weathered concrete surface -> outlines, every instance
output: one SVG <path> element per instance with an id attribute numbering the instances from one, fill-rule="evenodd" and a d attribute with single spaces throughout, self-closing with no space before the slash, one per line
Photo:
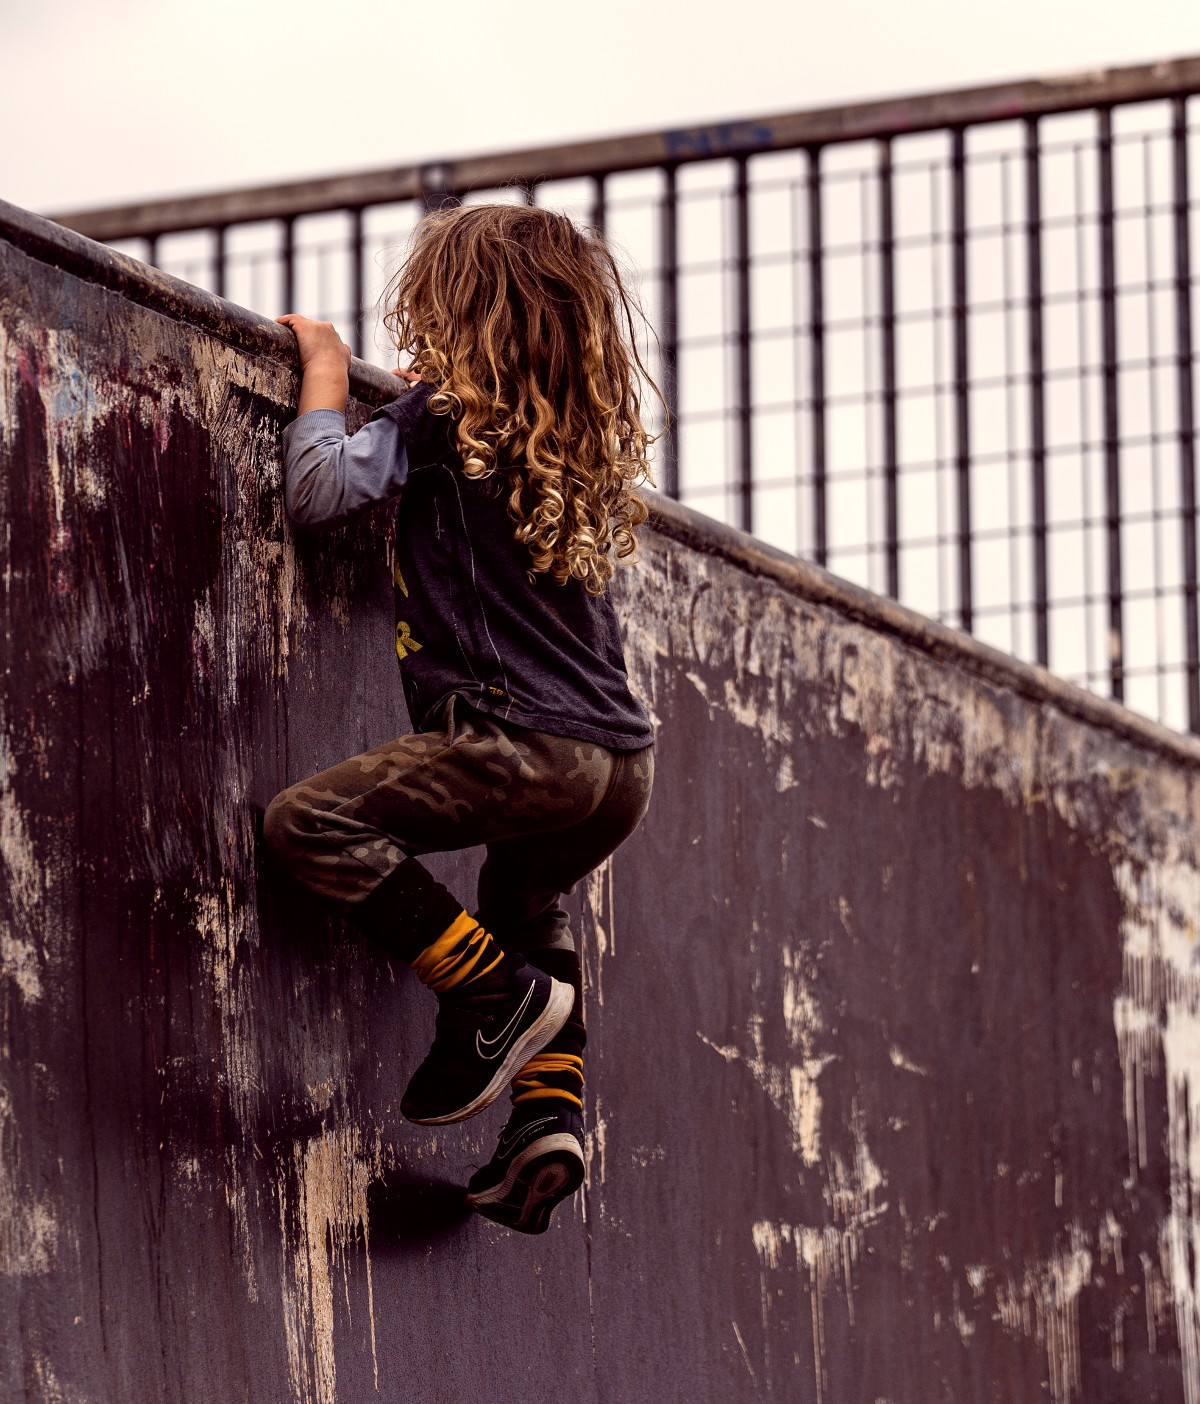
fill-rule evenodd
<path id="1" fill-rule="evenodd" d="M 399 1119 L 398 1094 L 432 1027 L 424 992 L 329 926 L 262 864 L 254 815 L 279 786 L 405 727 L 391 644 L 385 513 L 317 543 L 294 539 L 282 517 L 277 436 L 297 389 L 284 334 L 7 209 L 0 211 L 0 535 L 5 682 L 0 719 L 0 1401 L 134 1401 L 791 1400 L 827 1403 L 1200 1401 L 1196 1194 L 1200 1173 L 1200 973 L 1196 970 L 1198 748 L 670 507 L 619 586 L 632 672 L 661 726 L 657 799 L 640 834 L 577 895 L 591 1014 L 589 1174 L 585 1191 L 543 1239 L 523 1239 L 462 1213 L 457 1187 L 488 1153 L 503 1110 L 432 1135 Z M 469 899 L 472 856 L 442 866 Z"/>

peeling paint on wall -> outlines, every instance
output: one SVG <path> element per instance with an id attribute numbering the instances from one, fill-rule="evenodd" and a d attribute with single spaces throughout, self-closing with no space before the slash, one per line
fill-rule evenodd
<path id="1" fill-rule="evenodd" d="M 1078 1307 L 1079 1297 L 1092 1278 L 1092 1255 L 1086 1245 L 1087 1237 L 1077 1225 L 1071 1226 L 1070 1245 L 1044 1263 L 1028 1265 L 1021 1283 L 1008 1282 L 995 1294 L 999 1316 L 1006 1329 L 1035 1338 L 1046 1349 L 1049 1391 L 1054 1404 L 1067 1404 L 1080 1397 L 1081 1382 Z"/>
<path id="2" fill-rule="evenodd" d="M 347 1254 L 361 1242 L 366 1268 L 367 1304 L 374 1378 L 378 1390 L 378 1364 L 367 1206 L 367 1187 L 384 1169 L 380 1145 L 365 1153 L 360 1132 L 354 1129 L 326 1134 L 294 1149 L 294 1161 L 283 1184 L 294 1183 L 295 1200 L 291 1203 L 281 1184 L 280 1227 L 289 1261 L 284 1280 L 284 1306 L 292 1389 L 297 1404 L 334 1404 L 337 1398 L 334 1341 L 334 1296 L 339 1268 L 348 1305 Z"/>
<path id="3" fill-rule="evenodd" d="M 44 1276 L 52 1270 L 56 1259 L 60 1231 L 53 1204 L 44 1198 L 35 1198 L 27 1192 L 21 1133 L 14 1121 L 11 1095 L 0 1084 L 0 1275 L 13 1277 Z"/>
<path id="4" fill-rule="evenodd" d="M 752 1226 L 751 1236 L 763 1276 L 764 1327 L 769 1324 L 771 1295 L 767 1276 L 785 1266 L 785 1255 L 789 1249 L 795 1267 L 803 1274 L 810 1300 L 813 1383 L 818 1404 L 829 1398 L 826 1322 L 827 1301 L 831 1284 L 837 1281 L 845 1306 L 847 1325 L 855 1325 L 854 1270 L 865 1248 L 865 1232 L 888 1211 L 888 1204 L 878 1196 L 887 1183 L 864 1141 L 859 1140 L 855 1162 L 848 1166 L 836 1155 L 831 1162 L 829 1205 L 832 1220 L 820 1226 L 780 1224 L 761 1219 Z"/>
<path id="5" fill-rule="evenodd" d="M 1125 903 L 1123 985 L 1114 1002 L 1114 1020 L 1122 1056 L 1131 1177 L 1134 1181 L 1156 1158 L 1147 1133 L 1147 1081 L 1164 1077 L 1166 1084 L 1167 1147 L 1170 1169 L 1170 1214 L 1164 1225 L 1170 1285 L 1183 1361 L 1183 1379 L 1187 1404 L 1200 1402 L 1200 1284 L 1197 1265 L 1200 1234 L 1197 1206 L 1200 1201 L 1200 970 L 1197 965 L 1197 922 L 1200 911 L 1200 873 L 1177 854 L 1145 864 L 1118 863 L 1115 874 Z"/>

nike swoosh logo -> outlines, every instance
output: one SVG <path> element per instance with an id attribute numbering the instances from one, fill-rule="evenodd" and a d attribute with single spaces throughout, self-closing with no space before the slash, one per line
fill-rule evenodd
<path id="1" fill-rule="evenodd" d="M 511 1041 L 512 1034 L 527 1009 L 537 986 L 531 983 L 524 999 L 503 1030 L 493 1039 L 484 1039 L 481 1030 L 477 1030 L 476 1037 L 477 1054 L 485 1060 L 491 1060 L 500 1056 L 507 1042 Z M 496 1045 L 495 1052 L 485 1051 Z"/>
<path id="2" fill-rule="evenodd" d="M 547 1117 L 530 1123 L 520 1129 L 515 1137 L 507 1141 L 502 1133 L 497 1145 L 497 1155 L 503 1158 L 534 1131 L 554 1123 L 557 1118 Z"/>

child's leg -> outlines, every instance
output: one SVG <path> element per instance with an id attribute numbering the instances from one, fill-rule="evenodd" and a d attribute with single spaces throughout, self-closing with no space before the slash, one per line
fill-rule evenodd
<path id="1" fill-rule="evenodd" d="M 413 1080 L 402 1104 L 405 1114 L 420 1121 L 454 1121 L 484 1108 L 533 1048 L 542 1046 L 570 1011 L 570 992 L 501 950 L 492 937 L 411 855 L 466 847 L 582 818 L 595 808 L 611 766 L 603 749 L 533 733 L 514 734 L 465 707 L 451 704 L 442 730 L 403 737 L 338 765 L 278 795 L 267 811 L 264 834 L 269 849 L 291 874 L 373 935 L 391 956 L 408 962 L 444 1002 L 434 1049 Z"/>
<path id="2" fill-rule="evenodd" d="M 512 839 L 490 845 L 479 883 L 480 914 L 512 950 L 519 950 L 530 963 L 573 988 L 572 1014 L 557 1035 L 519 1071 L 512 1085 L 513 1110 L 491 1162 L 470 1180 L 468 1200 L 479 1212 L 524 1232 L 541 1232 L 547 1227 L 554 1207 L 583 1182 L 582 1122 L 583 1057 L 586 1040 L 582 1000 L 579 954 L 560 897 L 602 862 L 634 831 L 647 809 L 653 778 L 653 753 L 649 751 L 616 755 L 613 775 L 600 805 L 584 822 L 535 839 Z"/>

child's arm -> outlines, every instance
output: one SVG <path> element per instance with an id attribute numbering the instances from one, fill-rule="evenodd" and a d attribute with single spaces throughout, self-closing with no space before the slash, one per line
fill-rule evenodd
<path id="1" fill-rule="evenodd" d="M 348 369 L 351 357 L 350 347 L 342 341 L 333 324 L 318 322 L 297 314 L 287 314 L 274 320 L 292 330 L 297 340 L 301 364 L 302 382 L 298 413 L 302 415 L 314 410 L 327 409 L 344 413 L 349 393 Z"/>
<path id="2" fill-rule="evenodd" d="M 300 353 L 302 380 L 298 417 L 284 431 L 284 498 L 288 516 L 295 525 L 310 530 L 334 525 L 365 506 L 394 496 L 400 492 L 409 474 L 405 447 L 396 424 L 386 417 L 374 419 L 353 437 L 346 437 L 344 416 L 349 392 L 348 371 L 350 352 L 330 323 L 319 323 L 295 313 L 275 319 L 295 333 Z"/>

